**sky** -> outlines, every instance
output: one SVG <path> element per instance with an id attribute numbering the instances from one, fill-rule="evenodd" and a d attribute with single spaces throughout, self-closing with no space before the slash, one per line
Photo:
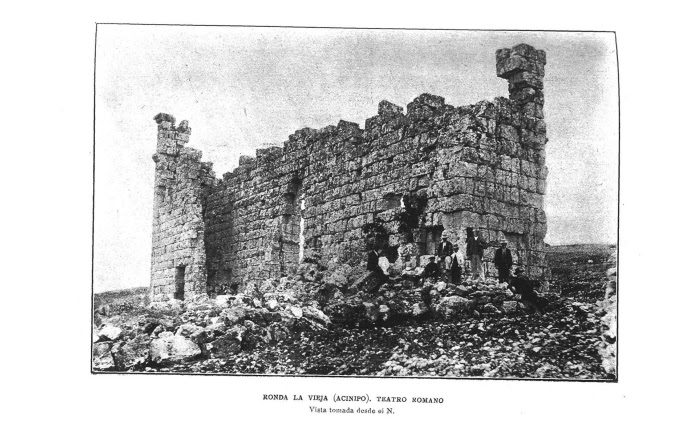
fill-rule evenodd
<path id="1" fill-rule="evenodd" d="M 155 152 L 157 127 L 152 118 L 159 112 L 172 114 L 178 121 L 189 120 L 192 131 L 189 146 L 203 151 L 203 160 L 213 162 L 217 177 L 235 167 L 240 155 L 254 155 L 255 149 L 266 144 L 281 144 L 294 131 L 304 127 L 319 128 L 345 120 L 363 124 L 367 118 L 376 115 L 378 103 L 384 99 L 404 107 L 423 92 L 443 96 L 449 105 L 460 106 L 508 95 L 508 82 L 495 75 L 495 50 L 525 42 L 547 53 L 544 112 L 549 140 L 546 151 L 549 172 L 545 207 L 548 223 L 547 244 L 616 243 L 617 218 L 618 140 L 618 84 L 614 34 L 608 33 L 512 32 L 386 30 L 98 25 L 96 48 L 96 75 L 94 292 L 149 285 L 154 167 L 151 156 Z"/>

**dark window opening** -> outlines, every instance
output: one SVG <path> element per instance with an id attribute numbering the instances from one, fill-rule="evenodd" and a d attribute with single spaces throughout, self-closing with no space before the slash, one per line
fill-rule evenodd
<path id="1" fill-rule="evenodd" d="M 296 194 L 294 193 L 287 193 L 283 195 L 283 202 L 286 204 L 290 205 L 294 205 L 296 198 Z"/>
<path id="2" fill-rule="evenodd" d="M 357 169 L 356 170 L 356 174 L 357 176 L 361 176 L 362 174 L 362 169 L 361 167 Z"/>
<path id="3" fill-rule="evenodd" d="M 175 287 L 174 298 L 178 300 L 184 300 L 185 296 L 185 272 L 186 266 L 181 266 L 176 268 L 175 277 Z"/>
<path id="4" fill-rule="evenodd" d="M 472 227 L 467 227 L 466 230 L 466 235 L 467 239 L 471 239 L 474 238 L 474 234 L 473 229 Z"/>
<path id="5" fill-rule="evenodd" d="M 292 178 L 288 187 L 288 192 L 295 194 L 299 193 L 302 187 L 302 180 L 300 177 L 296 176 L 296 177 Z"/>
<path id="6" fill-rule="evenodd" d="M 403 194 L 399 194 L 389 193 L 385 195 L 384 196 L 385 205 L 384 208 L 385 210 L 401 207 L 402 195 Z"/>
<path id="7" fill-rule="evenodd" d="M 286 193 L 283 194 L 282 201 L 283 206 L 281 212 L 279 226 L 279 249 L 275 258 L 275 263 L 279 262 L 280 273 L 285 274 L 289 272 L 293 273 L 298 265 L 300 258 L 301 222 L 302 218 L 303 198 L 303 180 L 298 176 L 294 176 L 286 187 Z"/>

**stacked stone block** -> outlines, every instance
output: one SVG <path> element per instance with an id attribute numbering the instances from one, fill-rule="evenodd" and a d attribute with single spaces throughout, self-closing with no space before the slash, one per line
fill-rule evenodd
<path id="1" fill-rule="evenodd" d="M 157 221 L 158 231 L 168 236 L 177 229 L 195 230 L 198 239 L 180 238 L 185 250 L 170 256 L 173 266 L 189 259 L 194 267 L 192 281 L 194 290 L 216 291 L 230 284 L 243 284 L 292 273 L 298 262 L 299 236 L 303 234 L 304 254 L 317 256 L 328 266 L 344 263 L 354 264 L 366 262 L 363 226 L 381 219 L 388 233 L 388 244 L 394 248 L 407 246 L 408 253 L 415 258 L 433 251 L 443 230 L 448 230 L 464 252 L 467 226 L 478 228 L 492 247 L 484 254 L 489 275 L 496 274 L 490 261 L 502 237 L 507 239 L 518 264 L 526 267 L 531 276 L 548 279 L 543 240 L 547 229 L 543 203 L 547 173 L 545 165 L 546 130 L 542 112 L 545 53 L 523 44 L 496 52 L 498 76 L 509 80 L 510 99 L 501 98 L 463 107 L 448 106 L 441 96 L 423 94 L 408 104 L 406 110 L 387 101 L 380 102 L 377 115 L 366 120 L 364 128 L 346 121 L 320 129 L 298 129 L 282 146 L 257 150 L 256 157 L 241 157 L 237 168 L 214 181 L 209 166 L 182 145 L 185 133 L 173 128 L 173 121 L 160 120 L 156 193 L 166 174 L 173 176 L 172 187 L 182 195 L 169 211 L 162 202 L 155 210 L 165 215 Z M 427 202 L 415 228 L 403 234 L 399 219 L 404 195 L 426 198 Z M 155 258 L 152 263 L 163 262 L 157 282 L 170 289 L 169 259 Z M 178 200 L 203 212 L 192 218 L 182 213 Z"/>

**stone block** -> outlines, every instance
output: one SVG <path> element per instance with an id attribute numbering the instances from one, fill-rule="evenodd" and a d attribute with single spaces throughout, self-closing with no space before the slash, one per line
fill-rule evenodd
<path id="1" fill-rule="evenodd" d="M 509 76 L 509 91 L 512 93 L 520 89 L 530 87 L 539 90 L 543 90 L 543 81 L 541 77 L 531 72 L 527 71 L 520 71 Z"/>
<path id="2" fill-rule="evenodd" d="M 387 101 L 382 99 L 378 106 L 378 114 L 380 115 L 389 116 L 393 115 L 402 114 L 403 108 Z"/>

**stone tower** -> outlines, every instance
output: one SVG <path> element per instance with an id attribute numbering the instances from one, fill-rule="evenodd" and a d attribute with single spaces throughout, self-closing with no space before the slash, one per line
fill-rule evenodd
<path id="1" fill-rule="evenodd" d="M 206 293 L 206 276 L 205 263 L 203 205 L 204 188 L 214 180 L 210 165 L 200 162 L 201 152 L 184 146 L 188 143 L 191 131 L 187 121 L 183 121 L 175 128 L 175 118 L 169 114 L 159 113 L 154 119 L 158 125 L 157 152 L 152 156 L 155 163 L 155 177 L 153 215 L 151 276 L 151 301 L 162 301 L 188 298 Z"/>

